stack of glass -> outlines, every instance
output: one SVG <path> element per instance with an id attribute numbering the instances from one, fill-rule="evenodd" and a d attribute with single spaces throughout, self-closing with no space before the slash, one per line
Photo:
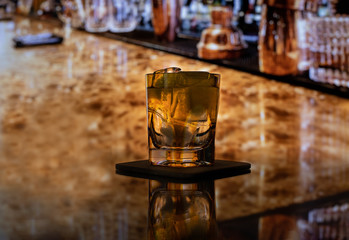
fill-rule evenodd
<path id="1" fill-rule="evenodd" d="M 138 22 L 138 11 L 136 3 L 134 0 L 86 0 L 86 18 L 85 29 L 90 32 L 104 32 L 108 30 L 115 32 L 129 32 L 134 30 Z"/>
<path id="2" fill-rule="evenodd" d="M 312 65 L 309 73 L 310 79 L 318 82 L 329 83 L 338 86 L 349 87 L 349 16 L 334 16 L 332 17 L 325 17 L 321 18 L 317 17 L 309 19 L 310 51 L 312 61 Z"/>
<path id="3" fill-rule="evenodd" d="M 84 26 L 87 32 L 104 32 L 108 31 L 115 32 L 129 32 L 135 29 L 139 21 L 138 12 L 138 8 L 136 0 L 85 0 L 85 7 L 84 9 L 83 2 L 84 0 L 60 0 L 60 6 L 55 9 L 59 18 L 66 24 L 76 28 L 82 27 Z M 33 1 L 31 0 L 20 0 L 23 1 Z"/>

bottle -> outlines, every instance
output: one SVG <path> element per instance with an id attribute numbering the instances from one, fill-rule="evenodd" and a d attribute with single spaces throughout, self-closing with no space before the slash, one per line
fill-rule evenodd
<path id="1" fill-rule="evenodd" d="M 256 18 L 256 14 L 255 10 L 256 0 L 248 0 L 247 10 L 246 11 L 244 15 L 244 24 L 242 28 L 243 33 L 245 41 L 257 43 L 258 39 L 258 35 L 259 27 L 256 20 L 259 18 Z"/>

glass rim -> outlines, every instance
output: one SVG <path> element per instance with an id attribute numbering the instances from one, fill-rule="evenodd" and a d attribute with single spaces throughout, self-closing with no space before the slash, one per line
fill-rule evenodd
<path id="1" fill-rule="evenodd" d="M 180 71 L 178 72 L 161 72 L 157 73 L 153 72 L 154 73 L 148 73 L 144 75 L 146 76 L 159 75 L 163 74 L 161 75 L 166 74 L 172 74 L 187 73 L 207 73 L 214 76 L 220 76 L 220 74 L 218 73 L 213 73 L 206 71 Z"/>

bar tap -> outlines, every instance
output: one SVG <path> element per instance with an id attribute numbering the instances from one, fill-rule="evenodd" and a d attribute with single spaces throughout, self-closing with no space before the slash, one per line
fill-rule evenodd
<path id="1" fill-rule="evenodd" d="M 309 47 L 307 33 L 307 19 L 316 13 L 317 9 L 317 0 L 264 0 L 259 31 L 259 41 L 258 45 L 259 53 L 259 63 L 260 71 L 268 74 L 279 75 L 296 75 L 310 69 Z"/>

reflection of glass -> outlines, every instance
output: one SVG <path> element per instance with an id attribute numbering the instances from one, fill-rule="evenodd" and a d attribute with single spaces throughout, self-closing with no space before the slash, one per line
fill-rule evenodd
<path id="1" fill-rule="evenodd" d="M 109 17 L 109 1 L 107 0 L 86 0 L 86 20 L 85 29 L 90 32 L 104 32 L 108 30 L 109 26 L 108 27 Z"/>
<path id="2" fill-rule="evenodd" d="M 207 72 L 191 71 L 182 71 L 178 68 L 168 68 L 146 75 L 147 81 L 147 94 L 149 149 L 150 160 L 153 165 L 165 165 L 179 167 L 184 167 L 213 164 L 214 160 L 214 143 L 218 106 L 220 76 L 217 74 L 212 74 Z"/>
<path id="3" fill-rule="evenodd" d="M 348 239 L 349 235 L 349 204 L 346 202 L 343 203 L 331 204 L 328 203 L 315 209 L 306 210 L 306 208 L 292 209 L 292 215 L 284 211 L 274 214 L 261 216 L 258 221 L 258 226 L 259 240 L 268 240 L 272 239 L 279 240 L 289 239 L 312 240 L 327 240 L 329 239 L 344 240 Z"/>
<path id="4" fill-rule="evenodd" d="M 110 30 L 113 32 L 129 32 L 134 30 L 138 22 L 138 12 L 137 7 L 134 1 L 135 0 L 111 0 L 111 9 Z"/>
<path id="5" fill-rule="evenodd" d="M 149 180 L 149 201 L 148 224 L 148 239 L 166 239 L 170 240 L 179 239 L 216 239 L 217 235 L 214 198 L 214 183 L 213 181 L 190 184 L 164 183 L 152 180 Z"/>
<path id="6" fill-rule="evenodd" d="M 296 230 L 297 227 L 296 222 L 296 217 L 282 214 L 275 214 L 273 215 L 264 216 L 260 218 L 259 219 L 259 224 L 258 229 L 259 235 L 258 239 L 261 240 L 269 240 L 273 239 L 274 240 L 297 239 L 304 239 L 299 237 Z"/>
<path id="7" fill-rule="evenodd" d="M 59 5 L 55 7 L 58 16 L 61 21 L 69 27 L 73 27 L 77 28 L 82 26 L 84 21 L 85 15 L 83 7 L 81 0 L 61 0 Z"/>
<path id="8" fill-rule="evenodd" d="M 308 214 L 308 220 L 299 220 L 298 223 L 299 232 L 301 233 L 302 239 L 335 239 L 342 240 L 349 239 L 349 203 L 344 203 L 344 204 L 315 209 L 311 210 Z"/>

